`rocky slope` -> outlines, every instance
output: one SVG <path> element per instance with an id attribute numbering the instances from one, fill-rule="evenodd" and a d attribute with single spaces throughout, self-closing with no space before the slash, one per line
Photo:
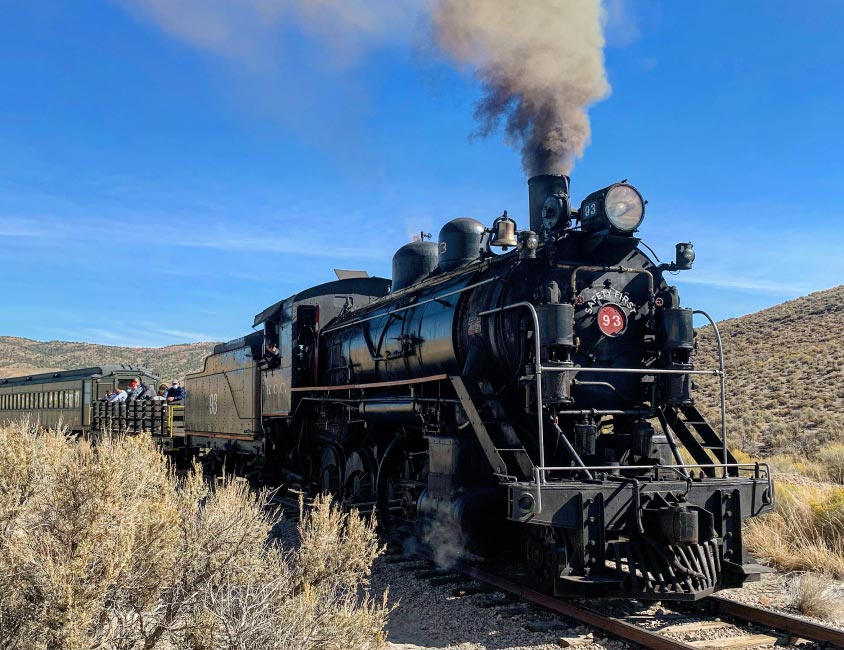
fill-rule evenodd
<path id="1" fill-rule="evenodd" d="M 108 346 L 89 343 L 54 341 L 42 342 L 24 338 L 0 336 L 0 376 L 14 376 L 54 370 L 78 368 L 109 364 L 130 364 L 144 367 L 163 379 L 184 378 L 186 373 L 201 370 L 204 359 L 215 345 L 209 342 L 183 344 L 154 348 Z"/>
<path id="2" fill-rule="evenodd" d="M 822 444 L 844 439 L 844 285 L 805 296 L 752 314 L 719 323 L 726 358 L 728 425 L 732 444 L 751 453 L 781 451 L 802 453 L 811 452 Z M 715 367 L 715 345 L 711 326 L 699 329 L 695 364 L 701 367 Z M 699 379 L 698 403 L 714 422 L 718 420 L 717 383 L 710 378 Z"/>

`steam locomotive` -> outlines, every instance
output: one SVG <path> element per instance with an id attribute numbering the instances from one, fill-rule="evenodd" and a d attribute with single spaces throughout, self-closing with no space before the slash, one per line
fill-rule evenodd
<path id="1" fill-rule="evenodd" d="M 338 271 L 338 280 L 304 290 L 265 309 L 254 318 L 252 334 L 217 346 L 201 372 L 186 377 L 185 449 L 201 450 L 204 459 L 259 473 L 266 482 L 309 495 L 327 491 L 351 505 L 375 508 L 384 524 L 404 527 L 434 546 L 447 544 L 469 554 L 518 564 L 533 587 L 559 594 L 620 595 L 691 600 L 756 577 L 764 569 L 744 554 L 741 520 L 773 510 L 774 496 L 770 472 L 763 463 L 738 463 L 727 449 L 724 430 L 709 425 L 692 400 L 693 376 L 707 373 L 721 379 L 723 416 L 723 354 L 719 368 L 693 368 L 693 315 L 663 276 L 693 268 L 693 244 L 677 244 L 673 263 L 656 263 L 643 250 L 634 234 L 644 218 L 645 202 L 636 188 L 623 181 L 592 193 L 575 209 L 567 175 L 541 175 L 529 179 L 529 228 L 520 230 L 506 212 L 488 228 L 474 219 L 458 218 L 444 225 L 436 243 L 424 239 L 403 245 L 393 257 L 391 279 Z"/>

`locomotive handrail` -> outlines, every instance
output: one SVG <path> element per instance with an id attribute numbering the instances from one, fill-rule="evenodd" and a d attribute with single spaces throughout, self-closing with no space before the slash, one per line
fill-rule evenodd
<path id="1" fill-rule="evenodd" d="M 753 461 L 754 462 L 718 463 L 705 464 L 693 463 L 689 463 L 665 465 L 611 465 L 589 466 L 582 467 L 578 466 L 543 467 L 546 471 L 581 471 L 585 469 L 592 471 L 642 470 L 681 469 L 698 468 L 702 469 L 727 467 L 730 468 L 741 468 L 764 469 L 767 475 L 770 475 L 770 468 L 769 464 L 765 462 Z"/>
<path id="2" fill-rule="evenodd" d="M 577 466 L 551 467 L 537 467 L 535 471 L 539 474 L 543 474 L 548 471 L 559 472 L 579 472 L 585 469 L 591 472 L 606 472 L 624 470 L 648 470 L 654 472 L 655 478 L 660 470 L 674 470 L 682 479 L 689 480 L 685 477 L 680 473 L 681 470 L 698 469 L 714 469 L 721 468 L 724 473 L 723 478 L 727 477 L 727 470 L 731 468 L 742 469 L 754 469 L 754 479 L 767 479 L 768 489 L 771 499 L 773 495 L 773 486 L 772 475 L 769 463 L 756 461 L 743 463 L 724 463 L 704 464 L 690 463 L 667 465 L 610 465 L 581 467 Z"/>
<path id="3" fill-rule="evenodd" d="M 715 336 L 718 355 L 720 375 L 720 396 L 721 418 L 722 456 L 722 460 L 726 465 L 728 458 L 726 426 L 726 382 L 724 368 L 724 356 L 721 335 L 715 322 L 708 313 L 702 310 L 694 310 L 692 314 L 699 314 L 705 317 L 712 325 Z M 727 477 L 727 471 L 725 466 L 723 476 Z"/>
<path id="4" fill-rule="evenodd" d="M 571 295 L 573 300 L 577 296 L 576 279 L 578 271 L 595 272 L 607 272 L 626 273 L 643 274 L 647 276 L 648 280 L 648 289 L 651 300 L 653 300 L 655 294 L 654 289 L 654 280 L 653 275 L 648 269 L 641 269 L 629 268 L 621 266 L 600 266 L 582 265 L 574 268 L 571 277 Z"/>
<path id="5" fill-rule="evenodd" d="M 577 373 L 582 372 L 605 373 L 623 373 L 652 374 L 676 374 L 685 375 L 689 374 L 704 375 L 723 375 L 723 370 L 681 370 L 650 368 L 618 368 L 588 367 L 574 366 L 566 367 L 552 366 L 554 367 L 543 366 L 543 372 L 570 372 Z"/>
<path id="6" fill-rule="evenodd" d="M 327 334 L 327 333 L 380 318 L 389 316 L 433 302 L 470 290 L 495 281 L 499 281 L 499 278 L 495 277 L 484 280 L 434 297 L 426 300 L 371 316 L 344 323 L 328 328 L 321 330 L 321 334 Z"/>
<path id="7" fill-rule="evenodd" d="M 542 404 L 542 388 L 541 375 L 543 368 L 541 361 L 541 352 L 540 329 L 538 315 L 534 305 L 526 301 L 520 302 L 489 310 L 478 312 L 477 316 L 482 317 L 518 308 L 526 308 L 532 316 L 534 327 L 534 339 L 536 401 L 539 453 L 539 465 L 541 469 L 545 464 L 543 411 Z M 540 471 L 535 474 L 539 482 L 544 483 L 545 479 L 544 472 Z M 575 452 L 575 457 L 579 462 L 579 458 Z"/>

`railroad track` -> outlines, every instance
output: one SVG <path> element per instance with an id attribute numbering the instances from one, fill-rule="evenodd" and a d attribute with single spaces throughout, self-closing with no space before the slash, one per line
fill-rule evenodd
<path id="1" fill-rule="evenodd" d="M 465 562 L 455 561 L 447 569 L 437 568 L 433 553 L 425 547 L 413 544 L 410 555 L 401 538 L 388 535 L 385 540 L 396 545 L 396 550 L 385 560 L 389 563 L 403 564 L 413 571 L 415 578 L 429 581 L 432 586 L 464 584 L 455 590 L 455 595 L 466 596 L 496 590 L 509 596 L 510 600 L 501 601 L 502 605 L 512 604 L 512 599 L 529 603 L 560 616 L 592 627 L 616 638 L 653 650 L 700 650 L 706 648 L 717 648 L 721 650 L 751 650 L 755 648 L 795 644 L 799 640 L 811 641 L 824 650 L 844 649 L 844 631 L 788 615 L 744 604 L 714 595 L 690 605 L 677 603 L 679 607 L 692 610 L 691 616 L 705 617 L 708 611 L 713 618 L 681 623 L 661 622 L 652 617 L 632 617 L 628 619 L 532 590 L 516 582 Z M 670 635 L 683 636 L 730 627 L 729 618 L 742 626 L 753 625 L 759 628 L 744 635 L 685 641 L 676 639 Z M 296 521 L 299 517 L 299 502 L 297 497 L 275 497 L 274 504 L 283 508 L 286 519 Z M 657 623 L 657 629 L 647 629 L 641 622 Z M 473 581 L 485 585 L 479 588 L 465 585 Z M 418 564 L 420 560 L 426 563 L 421 568 Z"/>
<path id="2" fill-rule="evenodd" d="M 844 632 L 792 616 L 746 605 L 717 596 L 711 596 L 699 602 L 690 615 L 702 620 L 679 623 L 659 620 L 655 617 L 633 616 L 629 618 L 611 615 L 571 601 L 563 600 L 530 589 L 513 581 L 472 565 L 457 561 L 446 570 L 435 568 L 432 554 L 426 549 L 415 547 L 411 556 L 400 551 L 387 558 L 388 562 L 407 565 L 417 579 L 427 579 L 434 586 L 464 584 L 453 591 L 455 596 L 463 596 L 498 590 L 509 597 L 498 601 L 502 607 L 512 607 L 514 602 L 526 602 L 566 618 L 592 627 L 608 635 L 652 650 L 700 650 L 704 648 L 718 648 L 724 650 L 751 650 L 756 648 L 796 644 L 801 640 L 812 642 L 825 649 L 844 648 Z M 705 639 L 680 640 L 674 637 L 704 636 L 720 628 L 727 629 L 732 624 L 724 619 L 730 619 L 742 627 L 750 624 L 755 630 L 742 629 L 742 635 Z M 642 626 L 644 622 L 656 625 L 654 630 Z M 466 585 L 473 581 L 484 586 L 479 588 Z M 571 640 L 571 645 L 577 645 L 577 640 Z M 420 558 L 425 564 L 419 566 Z"/>

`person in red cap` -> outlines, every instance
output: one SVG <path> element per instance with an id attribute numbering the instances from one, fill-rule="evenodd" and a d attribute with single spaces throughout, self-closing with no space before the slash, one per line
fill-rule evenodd
<path id="1" fill-rule="evenodd" d="M 132 402 L 139 399 L 152 399 L 156 392 L 146 383 L 137 379 L 131 379 L 127 401 Z"/>
<path id="2" fill-rule="evenodd" d="M 140 384 L 138 380 L 133 378 L 130 382 L 128 391 L 127 392 L 127 399 L 126 401 L 130 403 L 133 402 L 139 398 L 143 392 L 143 389 Z"/>

